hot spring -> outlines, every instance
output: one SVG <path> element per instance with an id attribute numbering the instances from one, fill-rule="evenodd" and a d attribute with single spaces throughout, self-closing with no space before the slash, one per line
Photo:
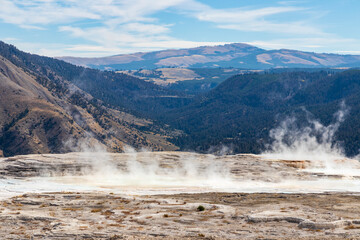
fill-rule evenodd
<path id="1" fill-rule="evenodd" d="M 308 193 L 333 191 L 340 192 L 360 192 L 360 164 L 357 158 L 350 159 L 346 157 L 342 148 L 334 140 L 334 135 L 348 113 L 345 104 L 342 104 L 339 111 L 334 114 L 334 121 L 326 126 L 317 121 L 308 117 L 308 123 L 300 128 L 296 123 L 297 119 L 293 117 L 287 118 L 276 128 L 270 131 L 270 136 L 273 140 L 264 153 L 260 155 L 245 154 L 217 156 L 210 154 L 202 154 L 187 152 L 164 152 L 136 151 L 128 146 L 125 153 L 109 153 L 101 148 L 85 149 L 81 152 L 55 155 L 48 154 L 21 156 L 0 160 L 0 167 L 7 177 L 0 179 L 3 195 L 12 195 L 27 192 L 86 191 L 97 191 L 114 192 L 129 194 L 140 194 L 217 192 L 240 192 L 253 193 L 257 192 Z M 25 176 L 14 177 L 10 174 L 17 174 L 16 168 L 23 169 L 32 166 Z"/>

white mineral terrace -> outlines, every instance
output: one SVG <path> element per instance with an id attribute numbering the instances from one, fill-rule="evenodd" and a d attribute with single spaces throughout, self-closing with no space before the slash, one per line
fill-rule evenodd
<path id="1" fill-rule="evenodd" d="M 103 153 L 82 153 L 30 155 L 13 157 L 0 159 L 0 197 L 3 198 L 30 192 L 37 193 L 46 192 L 79 191 L 84 192 L 93 191 L 119 193 L 135 195 L 214 192 L 275 193 L 317 193 L 333 191 L 338 192 L 360 192 L 360 163 L 356 160 L 348 159 L 316 160 L 307 159 L 303 160 L 297 160 L 275 159 L 270 156 L 263 156 L 242 154 L 238 155 L 217 156 L 206 154 L 199 154 L 183 152 L 142 152 L 121 154 Z"/>

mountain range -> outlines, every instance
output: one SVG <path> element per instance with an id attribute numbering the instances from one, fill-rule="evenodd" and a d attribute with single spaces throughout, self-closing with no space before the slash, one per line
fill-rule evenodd
<path id="1" fill-rule="evenodd" d="M 217 46 L 206 46 L 194 48 L 174 50 L 174 49 L 152 52 L 142 52 L 131 54 L 124 54 L 106 57 L 94 58 L 64 57 L 57 58 L 76 65 L 106 70 L 127 70 L 152 69 L 168 67 L 195 68 L 223 68 L 258 69 L 281 68 L 310 68 L 333 67 L 358 67 L 360 64 L 360 55 L 346 55 L 306 52 L 301 51 L 284 49 L 276 50 L 266 50 L 251 45 L 240 43 L 234 43 Z"/>
<path id="2" fill-rule="evenodd" d="M 329 68 L 274 69 L 263 71 L 245 71 L 214 68 L 191 68 L 192 72 L 179 68 L 179 73 L 194 74 L 210 79 L 214 76 L 221 78 L 217 85 L 203 90 L 188 91 L 189 88 L 171 88 L 140 79 L 136 75 L 146 75 L 147 71 L 105 71 L 78 66 L 57 59 L 25 53 L 10 45 L 0 42 L 0 150 L 5 156 L 34 153 L 56 153 L 82 150 L 83 145 L 89 147 L 99 145 L 113 152 L 123 151 L 126 145 L 130 145 L 138 149 L 145 148 L 156 150 L 188 150 L 204 152 L 216 150 L 223 146 L 229 146 L 235 153 L 258 153 L 264 150 L 273 140 L 270 136 L 271 129 L 278 127 L 287 116 L 296 116 L 300 126 L 305 125 L 309 117 L 327 126 L 334 122 L 334 114 L 344 102 L 350 113 L 338 127 L 332 130 L 334 134 L 327 144 L 334 145 L 343 145 L 345 153 L 349 156 L 358 155 L 360 147 L 360 70 L 353 69 L 349 70 Z M 322 139 L 321 133 L 315 131 L 314 137 Z M 159 74 L 170 74 L 165 67 Z M 235 45 L 241 47 L 255 48 L 246 45 Z M 360 67 L 354 60 L 354 67 Z M 156 69 L 149 72 L 153 75 Z"/>

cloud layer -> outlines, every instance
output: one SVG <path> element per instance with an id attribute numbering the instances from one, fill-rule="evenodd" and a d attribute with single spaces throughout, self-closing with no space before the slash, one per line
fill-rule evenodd
<path id="1" fill-rule="evenodd" d="M 4 23 L 10 24 L 33 31 L 47 31 L 51 29 L 84 42 L 80 44 L 63 45 L 59 48 L 60 43 L 41 48 L 34 43 L 26 45 L 37 48 L 36 52 L 48 55 L 63 55 L 69 53 L 94 56 L 100 55 L 126 53 L 137 51 L 148 51 L 169 48 L 181 48 L 194 47 L 202 45 L 215 45 L 227 42 L 242 42 L 244 39 L 236 39 L 228 41 L 217 40 L 213 41 L 195 41 L 188 38 L 184 39 L 174 36 L 173 32 L 178 22 L 174 20 L 159 17 L 159 14 L 164 13 L 208 24 L 214 29 L 224 29 L 237 32 L 250 33 L 278 34 L 284 38 L 264 42 L 260 39 L 252 41 L 263 46 L 286 46 L 290 39 L 303 39 L 310 44 L 301 44 L 305 46 L 318 46 L 322 40 L 328 40 L 331 35 L 325 32 L 305 18 L 284 21 L 276 20 L 276 17 L 285 14 L 302 13 L 305 17 L 309 14 L 307 8 L 292 6 L 287 3 L 278 3 L 270 7 L 250 7 L 216 8 L 195 0 L 131 0 L 34 0 L 0 0 L 0 20 Z M 309 39 L 317 39 L 313 44 Z M 339 38 L 340 42 L 349 41 Z"/>

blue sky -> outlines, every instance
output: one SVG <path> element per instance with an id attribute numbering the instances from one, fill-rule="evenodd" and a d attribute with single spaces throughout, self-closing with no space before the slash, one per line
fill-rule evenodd
<path id="1" fill-rule="evenodd" d="M 360 0 L 301 0 L 285 1 L 261 0 L 126 0 L 0 0 L 0 40 L 13 44 L 25 51 L 50 56 L 72 56 L 95 57 L 145 51 L 150 51 L 173 48 L 186 48 L 207 45 L 216 45 L 237 42 L 247 43 L 266 49 L 275 49 L 284 48 L 318 52 L 350 54 L 360 54 L 360 32 L 357 27 L 360 22 Z"/>

